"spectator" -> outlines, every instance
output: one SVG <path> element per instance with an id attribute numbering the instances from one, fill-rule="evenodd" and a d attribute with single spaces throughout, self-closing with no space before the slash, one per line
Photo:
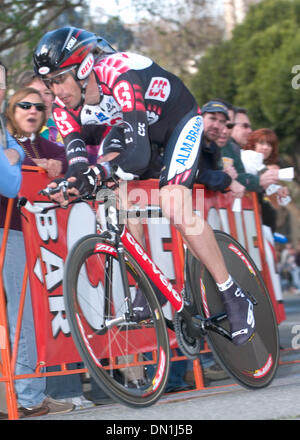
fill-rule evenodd
<path id="1" fill-rule="evenodd" d="M 0 161 L 1 165 L 0 180 L 0 195 L 7 197 L 15 197 L 20 188 L 22 176 L 21 173 L 21 164 L 23 161 L 25 156 L 23 150 L 7 131 L 3 120 L 1 111 L 1 125 L 0 130 L 1 134 L 0 139 Z M 0 62 L 0 109 L 2 109 L 4 101 L 6 89 L 6 80 L 7 74 L 6 67 Z"/>
<path id="2" fill-rule="evenodd" d="M 7 131 L 5 125 L 2 113 L 1 112 L 0 129 L 0 195 L 7 197 L 15 197 L 20 187 L 22 178 L 21 169 L 21 165 L 25 156 L 23 150 Z M 6 78 L 7 74 L 6 67 L 0 62 L 0 109 L 2 109 L 6 90 Z M 6 398 L 6 387 L 4 382 L 0 382 L 0 412 L 7 411 Z M 1 360 L 1 354 L 0 356 L 0 362 Z"/>
<path id="3" fill-rule="evenodd" d="M 227 125 L 231 131 L 231 134 L 228 141 L 224 145 L 224 135 L 217 140 L 218 145 L 222 147 L 221 152 L 224 169 L 230 166 L 234 167 L 238 175 L 236 180 L 245 187 L 247 191 L 253 191 L 258 192 L 277 182 L 278 175 L 274 170 L 270 169 L 266 172 L 260 175 L 257 175 L 247 172 L 241 159 L 241 149 L 247 142 L 252 131 L 249 119 L 246 110 L 240 108 L 236 109 L 231 105 L 231 110 L 229 113 L 229 119 Z"/>
<path id="4" fill-rule="evenodd" d="M 5 65 L 0 62 L 0 113 L 4 112 L 3 111 L 4 101 L 6 91 L 7 75 L 7 70 Z"/>
<path id="5" fill-rule="evenodd" d="M 251 133 L 245 146 L 244 150 L 250 150 L 263 154 L 263 163 L 267 171 L 264 172 L 272 173 L 274 179 L 274 183 L 278 183 L 279 159 L 278 139 L 274 131 L 268 128 L 262 128 Z M 276 210 L 279 206 L 278 199 L 279 196 L 279 200 L 288 196 L 289 192 L 287 187 L 283 187 L 279 186 L 277 191 L 270 195 L 267 195 L 265 191 L 259 191 L 259 199 L 262 209 L 262 220 L 263 224 L 269 226 L 274 234 L 276 230 L 276 216 L 277 218 Z M 264 190 L 268 187 L 264 185 Z"/>
<path id="6" fill-rule="evenodd" d="M 237 154 L 240 154 L 240 149 L 244 147 L 247 143 L 249 137 L 252 131 L 252 127 L 246 110 L 240 107 L 236 107 L 234 113 L 234 124 L 233 129 L 231 135 L 231 141 L 235 150 Z"/>
<path id="7" fill-rule="evenodd" d="M 50 90 L 42 80 L 40 76 L 36 75 L 34 71 L 25 71 L 18 77 L 18 84 L 20 88 L 29 87 L 35 88 L 41 93 L 46 109 L 46 124 L 42 127 L 40 132 L 41 136 L 51 141 L 63 146 L 63 140 L 58 130 L 52 117 L 52 105 L 54 100 L 54 96 Z M 83 135 L 86 142 L 89 159 L 90 164 L 95 164 L 98 156 L 98 152 L 102 138 L 102 132 L 99 133 L 99 125 L 96 130 L 95 127 L 92 123 L 83 128 Z"/>
<path id="8" fill-rule="evenodd" d="M 219 148 L 225 147 L 229 142 L 232 132 L 234 125 L 233 120 L 234 122 L 234 108 L 231 104 L 223 100 L 219 102 L 222 102 L 228 109 L 228 119 L 220 132 L 216 142 Z M 222 157 L 222 167 L 225 172 L 233 179 L 238 179 L 238 173 L 234 165 L 235 165 L 233 158 L 229 157 Z M 223 155 L 222 149 L 220 155 Z M 231 151 L 234 151 L 233 146 Z M 241 165 L 242 167 L 242 162 Z"/>
<path id="9" fill-rule="evenodd" d="M 210 101 L 203 106 L 201 110 L 203 116 L 204 126 L 204 135 L 201 142 L 202 152 L 199 169 L 199 173 L 197 178 L 197 182 L 203 184 L 209 189 L 216 191 L 223 191 L 227 189 L 231 190 L 234 196 L 239 198 L 244 196 L 244 189 L 242 185 L 236 181 L 234 177 L 230 176 L 229 172 L 224 172 L 222 164 L 220 151 L 216 142 L 224 128 L 229 118 L 227 107 L 223 104 L 217 101 Z"/>
<path id="10" fill-rule="evenodd" d="M 50 178 L 54 178 L 65 172 L 67 165 L 64 150 L 60 148 L 57 144 L 49 141 L 44 138 L 39 134 L 40 128 L 44 125 L 46 118 L 45 106 L 41 95 L 36 89 L 30 88 L 23 88 L 14 93 L 10 99 L 6 112 L 8 129 L 22 147 L 26 155 L 24 164 L 40 166 L 46 170 Z"/>
<path id="11" fill-rule="evenodd" d="M 283 289 L 288 290 L 294 294 L 300 294 L 300 287 L 299 268 L 296 261 L 296 250 L 291 243 L 287 243 L 284 249 L 281 254 L 281 258 L 279 267 L 282 280 L 282 285 Z"/>
<path id="12" fill-rule="evenodd" d="M 51 178 L 56 177 L 66 169 L 66 162 L 64 150 L 55 144 L 43 138 L 38 134 L 46 118 L 45 109 L 41 95 L 36 89 L 26 88 L 18 91 L 12 96 L 8 104 L 6 113 L 8 129 L 23 147 L 26 157 L 23 164 L 32 165 L 38 165 L 44 168 Z M 21 290 L 26 259 L 20 216 L 15 202 L 8 237 L 3 274 L 7 305 L 7 313 L 11 342 L 14 343 Z M 19 379 L 15 381 L 15 389 L 17 394 L 19 418 L 30 417 L 49 413 L 57 413 L 70 412 L 75 406 L 71 404 L 59 402 L 45 395 L 45 378 L 33 378 Z M 19 342 L 15 373 L 17 375 L 35 373 L 37 357 L 34 336 L 35 334 L 29 286 L 27 286 L 26 297 L 24 306 L 22 326 Z M 2 241 L 7 205 L 6 197 L 1 197 L 0 226 L 0 236 Z M 7 418 L 7 414 L 1 413 L 0 418 Z"/>
<path id="13" fill-rule="evenodd" d="M 295 261 L 297 273 L 298 282 L 298 286 L 300 286 L 300 239 L 298 239 L 297 248 L 296 246 L 295 253 Z"/>
<path id="14" fill-rule="evenodd" d="M 296 255 L 295 260 L 297 265 L 299 269 L 300 272 L 300 239 L 299 237 L 296 249 Z"/>
<path id="15" fill-rule="evenodd" d="M 40 135 L 45 138 L 51 141 L 63 146 L 63 141 L 61 136 L 56 126 L 52 117 L 52 105 L 54 98 L 53 94 L 47 87 L 38 75 L 37 75 L 32 71 L 25 71 L 19 76 L 18 80 L 18 84 L 20 88 L 30 87 L 35 89 L 39 91 L 41 95 L 45 105 L 46 119 L 46 123 L 42 127 L 40 131 Z"/>
<path id="16" fill-rule="evenodd" d="M 7 147 L 8 148 L 4 149 L 2 144 L 0 144 L 0 164 L 1 162 L 0 170 L 0 195 L 11 198 L 15 197 L 20 188 L 22 177 L 21 170 L 21 166 L 24 156 L 24 152 L 13 138 L 6 131 L 7 139 Z"/>

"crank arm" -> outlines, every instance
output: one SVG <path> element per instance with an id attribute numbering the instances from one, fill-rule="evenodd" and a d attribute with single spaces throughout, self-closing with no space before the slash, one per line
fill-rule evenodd
<path id="1" fill-rule="evenodd" d="M 222 314 L 217 316 L 210 318 L 204 320 L 204 328 L 207 332 L 207 330 L 212 331 L 222 336 L 231 341 L 232 341 L 232 338 L 231 333 L 226 330 L 226 329 L 216 323 L 226 318 L 226 314 Z"/>

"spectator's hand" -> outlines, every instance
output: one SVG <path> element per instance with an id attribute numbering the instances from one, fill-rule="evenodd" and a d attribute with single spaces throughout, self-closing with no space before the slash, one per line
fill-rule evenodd
<path id="1" fill-rule="evenodd" d="M 244 196 L 245 192 L 245 187 L 241 184 L 235 180 L 234 179 L 229 187 L 231 191 L 234 198 L 241 198 Z"/>
<path id="2" fill-rule="evenodd" d="M 276 194 L 281 198 L 282 198 L 286 197 L 290 195 L 288 187 L 281 186 L 283 187 L 279 188 Z"/>
<path id="3" fill-rule="evenodd" d="M 234 166 L 230 165 L 225 167 L 224 168 L 224 172 L 228 174 L 232 179 L 236 179 L 238 176 L 238 174 Z"/>
<path id="4" fill-rule="evenodd" d="M 278 174 L 279 170 L 277 169 L 268 169 L 267 171 L 262 174 L 261 175 L 259 181 L 260 186 L 264 188 L 265 190 L 269 185 L 273 184 L 276 184 L 278 181 Z"/>
<path id="5" fill-rule="evenodd" d="M 275 164 L 270 164 L 272 165 L 267 165 L 267 168 L 271 170 L 271 169 L 275 170 L 279 170 L 281 168 L 279 166 Z"/>
<path id="6" fill-rule="evenodd" d="M 47 162 L 47 172 L 49 177 L 51 178 L 55 178 L 58 176 L 62 173 L 63 165 L 61 161 L 52 159 L 49 159 Z"/>
<path id="7" fill-rule="evenodd" d="M 52 159 L 47 159 L 44 158 L 40 159 L 32 159 L 36 165 L 44 169 L 48 173 L 48 177 L 51 178 L 55 178 L 59 176 L 62 172 L 62 162 L 58 160 Z"/>

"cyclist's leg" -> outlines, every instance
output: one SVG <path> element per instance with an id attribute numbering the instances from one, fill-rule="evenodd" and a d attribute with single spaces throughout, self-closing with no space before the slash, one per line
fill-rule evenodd
<path id="1" fill-rule="evenodd" d="M 225 307 L 231 326 L 233 342 L 238 344 L 246 342 L 254 332 L 254 320 L 252 310 L 252 304 L 231 278 L 211 227 L 200 215 L 196 215 L 192 208 L 192 187 L 200 158 L 200 144 L 203 131 L 203 122 L 201 116 L 191 112 L 178 124 L 168 142 L 165 153 L 164 166 L 160 182 L 160 202 L 164 215 L 180 232 L 188 248 L 206 267 L 216 282 L 221 292 Z"/>

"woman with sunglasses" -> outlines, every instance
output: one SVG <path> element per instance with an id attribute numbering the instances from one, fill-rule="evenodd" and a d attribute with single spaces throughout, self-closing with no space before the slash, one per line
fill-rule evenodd
<path id="1" fill-rule="evenodd" d="M 40 129 L 46 120 L 45 109 L 41 95 L 37 90 L 30 88 L 25 88 L 17 91 L 9 101 L 6 113 L 8 130 L 22 148 L 25 154 L 25 160 L 22 164 L 43 167 L 47 172 L 50 178 L 54 178 L 66 171 L 66 162 L 64 150 L 58 145 L 43 138 L 39 134 Z M 16 206 L 17 199 L 15 199 L 11 220 L 7 243 L 3 274 L 6 297 L 6 307 L 9 326 L 10 338 L 13 344 L 15 336 L 21 290 L 26 259 L 20 214 Z M 73 409 L 74 405 L 60 402 L 45 396 L 46 382 L 45 378 L 28 378 L 15 380 L 15 386 L 18 402 L 19 418 L 36 416 L 56 412 L 67 412 Z M 16 362 L 15 375 L 31 374 L 35 372 L 37 357 L 35 339 L 35 333 L 29 285 L 27 285 L 21 332 L 19 340 L 17 361 Z M 1 205 L 0 216 L 0 242 L 2 242 L 8 199 L 1 195 L 0 200 Z M 7 414 L 0 412 L 0 419 L 7 418 Z"/>
<path id="2" fill-rule="evenodd" d="M 61 136 L 56 126 L 52 116 L 52 107 L 54 99 L 54 95 L 34 71 L 24 71 L 18 78 L 18 84 L 19 88 L 30 87 L 34 88 L 40 92 L 44 102 L 46 109 L 46 121 L 42 128 L 40 132 L 41 136 L 51 141 L 59 144 L 63 147 L 63 141 Z"/>
<path id="3" fill-rule="evenodd" d="M 23 88 L 14 93 L 10 99 L 8 105 L 6 112 L 8 130 L 15 138 L 19 144 L 23 147 L 26 157 L 23 165 L 35 165 L 43 168 L 47 171 L 49 178 L 55 178 L 66 171 L 66 161 L 64 149 L 63 149 L 55 143 L 51 142 L 44 138 L 39 134 L 42 126 L 45 124 L 46 116 L 46 109 L 41 95 L 35 88 Z"/>

